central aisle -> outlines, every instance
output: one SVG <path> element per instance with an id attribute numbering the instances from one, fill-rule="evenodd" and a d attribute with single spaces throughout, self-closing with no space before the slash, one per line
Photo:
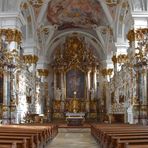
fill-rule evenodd
<path id="1" fill-rule="evenodd" d="M 99 148 L 99 147 L 95 140 L 92 136 L 90 132 L 82 132 L 78 133 L 70 132 L 67 132 L 63 133 L 58 133 L 58 134 L 55 139 L 52 139 L 54 140 L 50 142 L 46 148 Z"/>

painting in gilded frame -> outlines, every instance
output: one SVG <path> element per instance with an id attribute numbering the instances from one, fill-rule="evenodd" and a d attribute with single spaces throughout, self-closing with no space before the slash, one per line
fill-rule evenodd
<path id="1" fill-rule="evenodd" d="M 76 97 L 79 98 L 84 98 L 85 82 L 85 76 L 83 72 L 79 70 L 75 69 L 71 69 L 73 70 L 69 70 L 66 75 L 66 97 L 69 98 L 73 98 L 74 96 L 74 91 L 76 91 Z"/>

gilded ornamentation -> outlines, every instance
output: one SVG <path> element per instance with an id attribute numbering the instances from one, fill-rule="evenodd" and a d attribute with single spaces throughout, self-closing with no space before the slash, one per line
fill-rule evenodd
<path id="1" fill-rule="evenodd" d="M 113 69 L 112 68 L 106 69 L 107 68 L 103 69 L 102 68 L 102 72 L 101 70 L 103 77 L 104 75 L 104 77 L 108 75 L 111 76 L 113 71 Z"/>
<path id="2" fill-rule="evenodd" d="M 118 60 L 116 56 L 115 54 L 112 58 L 113 63 L 115 64 L 119 61 Z"/>
<path id="3" fill-rule="evenodd" d="M 8 109 L 7 105 L 4 105 L 3 103 L 2 110 L 3 112 L 7 112 L 8 110 Z"/>
<path id="4" fill-rule="evenodd" d="M 124 113 L 125 111 L 124 103 L 113 103 L 111 106 L 111 112 L 114 113 Z"/>
<path id="5" fill-rule="evenodd" d="M 43 76 L 47 77 L 49 73 L 49 70 L 47 69 L 39 69 L 37 70 L 39 75 L 39 76 Z"/>
<path id="6" fill-rule="evenodd" d="M 84 38 L 80 38 L 76 36 L 72 36 L 67 38 L 65 43 L 64 46 L 64 50 L 63 50 L 60 48 L 56 50 L 55 57 L 53 65 L 57 69 L 61 69 L 61 66 L 64 71 L 67 71 L 72 68 L 80 69 L 82 71 L 87 71 L 89 66 L 91 67 L 96 65 L 98 62 L 96 58 L 93 54 L 92 50 L 87 48 L 85 43 Z"/>
<path id="7" fill-rule="evenodd" d="M 138 105 L 139 103 L 139 101 L 137 97 L 135 95 L 132 100 L 133 102 L 132 101 L 133 105 Z"/>
<path id="8" fill-rule="evenodd" d="M 55 100 L 53 103 L 54 112 L 60 112 L 61 110 L 61 101 L 59 100 Z"/>
<path id="9" fill-rule="evenodd" d="M 70 107 L 69 105 L 70 109 L 69 107 L 70 112 L 71 112 L 75 113 L 80 112 L 80 99 L 79 101 L 76 97 L 76 94 L 74 94 L 74 98 L 70 101 Z"/>
<path id="10" fill-rule="evenodd" d="M 20 7 L 23 9 L 28 9 L 28 5 L 25 1 L 25 3 L 21 3 Z"/>
<path id="11" fill-rule="evenodd" d="M 118 55 L 117 59 L 118 63 L 127 63 L 128 61 L 128 56 L 125 54 L 122 54 Z"/>
<path id="12" fill-rule="evenodd" d="M 38 57 L 35 55 L 24 55 L 23 58 L 24 62 L 30 64 L 36 64 L 37 60 L 38 62 Z"/>
<path id="13" fill-rule="evenodd" d="M 142 40 L 144 39 L 144 34 L 148 33 L 148 28 L 142 28 L 135 30 L 133 29 L 129 31 L 127 35 L 127 39 L 129 40 L 130 44 L 132 43 L 130 42 Z"/>
<path id="14" fill-rule="evenodd" d="M 15 29 L 0 29 L 0 36 L 4 35 L 6 39 L 6 41 L 11 42 L 12 41 L 16 41 L 14 42 L 20 43 L 22 39 L 22 34 L 19 30 Z"/>
<path id="15" fill-rule="evenodd" d="M 44 0 L 28 0 L 31 5 L 35 8 L 37 8 L 41 7 L 44 2 Z"/>
<path id="16" fill-rule="evenodd" d="M 118 3 L 119 5 L 119 0 L 106 0 L 106 4 L 112 7 L 117 5 Z"/>
<path id="17" fill-rule="evenodd" d="M 102 74 L 104 77 L 107 76 L 107 69 L 102 69 Z"/>

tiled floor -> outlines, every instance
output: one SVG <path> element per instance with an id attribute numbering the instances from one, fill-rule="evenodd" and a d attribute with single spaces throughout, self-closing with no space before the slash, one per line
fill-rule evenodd
<path id="1" fill-rule="evenodd" d="M 59 133 L 54 140 L 50 142 L 46 148 L 99 148 L 98 144 L 96 142 L 93 137 L 92 137 L 90 132 L 73 133 L 67 132 L 66 134 L 66 132 L 64 133 Z"/>

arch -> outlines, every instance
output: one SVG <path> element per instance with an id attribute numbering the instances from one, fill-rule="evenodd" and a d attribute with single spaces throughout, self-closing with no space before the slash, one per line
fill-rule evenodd
<path id="1" fill-rule="evenodd" d="M 124 41 L 125 40 L 124 35 L 125 37 L 125 24 L 124 19 L 125 21 L 124 17 L 125 19 L 126 10 L 124 9 L 123 9 L 122 5 L 123 7 L 123 3 L 128 2 L 129 6 L 129 13 L 132 13 L 132 8 L 130 7 L 132 7 L 131 2 L 131 0 L 129 4 L 129 0 L 125 1 L 126 0 L 122 0 L 122 1 L 118 9 L 117 15 L 116 18 L 116 22 L 118 23 L 115 24 L 116 28 L 115 33 L 115 38 L 116 42 L 118 38 L 124 39 L 122 40 Z M 125 14 L 121 16 L 123 16 L 123 21 L 121 24 L 120 21 L 121 14 L 123 10 L 125 11 L 123 13 Z M 119 27 L 120 27 L 122 32 L 121 33 L 121 34 L 119 32 Z M 121 36 L 119 36 L 120 34 Z"/>
<path id="2" fill-rule="evenodd" d="M 34 26 L 35 26 L 35 15 L 34 14 L 33 8 L 31 6 L 27 0 L 23 0 L 20 2 L 20 6 L 21 6 L 21 3 L 26 3 L 28 5 L 29 14 L 31 16 L 31 19 L 32 21 L 31 21 L 32 32 L 31 33 L 32 33 L 32 38 L 34 38 L 34 40 L 37 35 L 35 36 L 36 31 L 35 31 L 35 27 Z M 24 19 L 26 20 L 26 33 L 27 33 L 27 26 L 29 24 L 27 18 Z M 27 36 L 25 37 L 25 40 Z M 27 34 L 26 35 L 27 35 Z"/>

